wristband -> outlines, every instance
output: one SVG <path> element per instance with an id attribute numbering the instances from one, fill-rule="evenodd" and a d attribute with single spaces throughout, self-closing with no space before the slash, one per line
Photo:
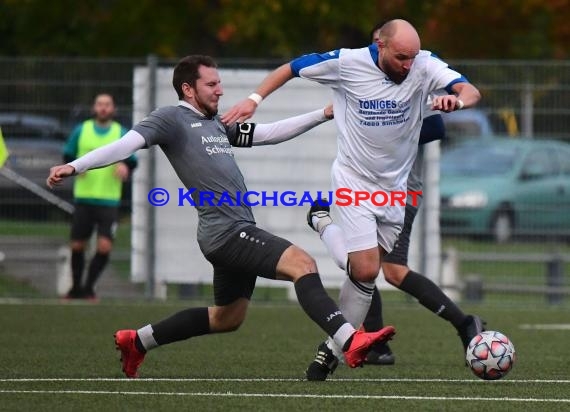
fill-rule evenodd
<path id="1" fill-rule="evenodd" d="M 262 102 L 263 98 L 262 96 L 256 93 L 253 93 L 248 96 L 249 97 L 247 98 L 252 100 L 258 105 Z"/>
<path id="2" fill-rule="evenodd" d="M 456 105 L 457 109 L 455 110 L 459 110 L 463 109 L 464 105 L 464 102 L 462 100 L 458 99 L 456 101 Z"/>

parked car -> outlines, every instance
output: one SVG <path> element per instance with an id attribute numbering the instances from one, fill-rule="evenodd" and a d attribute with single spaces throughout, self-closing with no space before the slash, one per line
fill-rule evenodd
<path id="1" fill-rule="evenodd" d="M 9 112 L 0 114 L 0 126 L 9 155 L 5 165 L 9 169 L 25 179 L 24 182 L 31 182 L 43 189 L 47 189 L 45 182 L 50 167 L 62 162 L 62 149 L 67 136 L 67 132 L 56 118 L 27 113 Z M 25 212 L 39 213 L 42 208 L 46 209 L 49 205 L 42 197 L 25 187 L 4 176 L 0 176 L 0 212 L 2 216 L 9 216 Z M 70 182 L 66 182 L 56 195 L 68 201 L 72 199 L 72 186 Z"/>
<path id="2" fill-rule="evenodd" d="M 539 235 L 570 236 L 570 144 L 551 140 L 533 139 L 535 140 L 496 137 L 486 140 L 466 141 L 442 153 L 440 190 L 441 196 L 441 230 L 444 235 L 479 235 L 492 236 L 497 242 L 504 242 L 516 235 Z"/>
<path id="3" fill-rule="evenodd" d="M 487 139 L 491 138 L 496 134 L 489 117 L 485 111 L 475 108 L 468 109 L 442 114 L 442 118 L 445 125 L 446 133 L 446 137 L 442 142 L 442 149 L 446 150 L 466 140 L 479 139 Z"/>

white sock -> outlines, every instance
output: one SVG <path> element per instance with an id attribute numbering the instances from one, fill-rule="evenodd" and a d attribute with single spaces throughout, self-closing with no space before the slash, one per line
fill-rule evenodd
<path id="1" fill-rule="evenodd" d="M 347 277 L 341 288 L 339 299 L 339 308 L 350 325 L 348 323 L 344 325 L 336 332 L 332 338 L 326 341 L 327 346 L 331 349 L 333 353 L 340 361 L 344 362 L 344 355 L 342 349 L 348 339 L 363 322 L 369 309 L 372 298 L 372 294 L 375 287 L 375 283 L 354 281 Z"/>
<path id="2" fill-rule="evenodd" d="M 343 232 L 341 228 L 334 223 L 329 223 L 320 234 L 321 239 L 325 245 L 329 254 L 339 268 L 346 270 L 347 255 L 348 255 Z"/>
<path id="3" fill-rule="evenodd" d="M 375 283 L 367 282 L 359 282 L 352 279 L 347 276 L 341 287 L 339 298 L 339 308 L 348 322 L 349 322 L 357 329 L 361 326 L 369 310 L 372 299 L 372 295 L 375 287 Z"/>
<path id="4" fill-rule="evenodd" d="M 149 324 L 137 330 L 137 333 L 141 342 L 146 351 L 155 348 L 159 346 L 155 339 L 154 339 L 152 326 Z"/>
<path id="5" fill-rule="evenodd" d="M 327 345 L 332 351 L 339 361 L 344 362 L 344 354 L 342 349 L 349 338 L 354 334 L 355 330 L 353 326 L 348 323 L 346 323 L 338 329 L 334 336 L 328 338 L 326 342 Z"/>
<path id="6" fill-rule="evenodd" d="M 332 224 L 332 219 L 329 214 L 330 213 L 323 211 L 319 211 L 321 212 L 315 212 L 315 213 L 312 217 L 311 221 L 313 226 L 320 235 L 328 225 Z"/>

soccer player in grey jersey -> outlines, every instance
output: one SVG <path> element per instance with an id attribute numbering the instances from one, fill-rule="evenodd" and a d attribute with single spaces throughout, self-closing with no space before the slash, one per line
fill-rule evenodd
<path id="1" fill-rule="evenodd" d="M 147 351 L 162 345 L 206 334 L 234 331 L 243 323 L 257 276 L 273 279 L 293 281 L 299 302 L 304 310 L 343 350 L 348 366 L 355 367 L 361 365 L 372 344 L 389 340 L 396 331 L 391 325 L 371 333 L 358 331 L 349 323 L 323 288 L 314 259 L 304 251 L 288 241 L 256 227 L 250 206 L 237 201 L 237 193 L 247 191 L 244 179 L 235 161 L 231 146 L 249 147 L 253 145 L 274 144 L 293 138 L 332 117 L 332 109 L 319 110 L 270 124 L 238 123 L 224 125 L 217 116 L 219 98 L 224 94 L 215 61 L 207 56 L 194 55 L 183 58 L 174 68 L 173 85 L 180 100 L 178 106 L 163 107 L 151 113 L 117 142 L 97 149 L 70 163 L 52 167 L 46 183 L 52 188 L 66 177 L 122 160 L 139 149 L 155 145 L 160 146 L 182 182 L 188 189 L 192 188 L 199 219 L 197 238 L 202 252 L 213 266 L 214 306 L 185 309 L 157 323 L 144 326 L 137 330 L 120 330 L 115 333 L 115 343 L 121 354 L 122 368 L 127 377 L 136 378 Z M 202 205 L 194 196 L 203 191 L 214 192 L 213 205 Z"/>

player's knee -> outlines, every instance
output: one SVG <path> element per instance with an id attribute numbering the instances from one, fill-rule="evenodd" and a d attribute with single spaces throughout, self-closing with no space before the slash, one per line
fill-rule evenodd
<path id="1" fill-rule="evenodd" d="M 72 252 L 84 252 L 86 248 L 86 242 L 84 241 L 79 241 L 75 240 L 71 242 L 70 247 Z"/>
<path id="2" fill-rule="evenodd" d="M 245 316 L 240 313 L 224 314 L 217 312 L 210 317 L 210 330 L 217 333 L 226 332 L 230 332 L 238 330 L 242 324 L 244 320 Z"/>
<path id="3" fill-rule="evenodd" d="M 383 274 L 386 281 L 392 285 L 399 286 L 409 271 L 409 267 L 408 269 L 407 266 L 394 264 L 390 263 L 384 263 L 382 267 Z"/>
<path id="4" fill-rule="evenodd" d="M 277 266 L 277 275 L 279 279 L 284 279 L 294 281 L 307 274 L 317 272 L 317 265 L 314 259 L 306 252 L 300 248 L 292 244 L 282 255 Z"/>
<path id="5" fill-rule="evenodd" d="M 237 331 L 244 321 L 240 319 L 230 319 L 228 320 L 224 320 L 222 326 L 222 331 L 226 332 L 230 332 Z"/>
<path id="6" fill-rule="evenodd" d="M 97 242 L 97 252 L 101 254 L 108 254 L 111 252 L 113 244 L 111 239 L 106 238 L 99 238 Z"/>
<path id="7" fill-rule="evenodd" d="M 379 272 L 379 268 L 377 264 L 370 262 L 370 263 L 355 265 L 354 266 L 351 264 L 350 276 L 355 280 L 362 282 L 373 282 L 377 277 Z"/>

